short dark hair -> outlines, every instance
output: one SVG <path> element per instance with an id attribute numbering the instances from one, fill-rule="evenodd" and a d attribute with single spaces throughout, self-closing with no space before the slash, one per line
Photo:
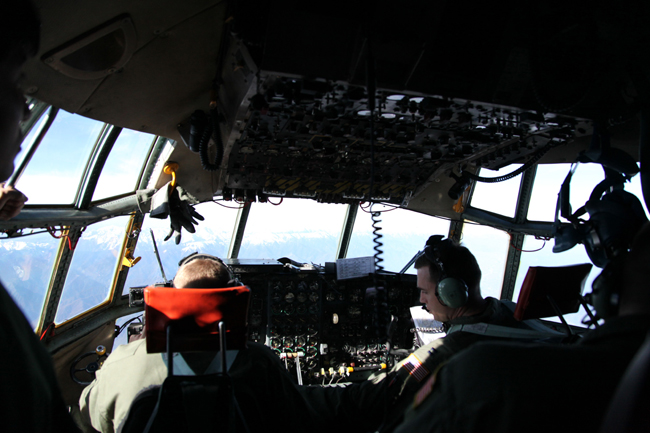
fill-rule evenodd
<path id="1" fill-rule="evenodd" d="M 473 295 L 480 295 L 480 289 L 481 271 L 475 256 L 466 247 L 462 246 L 450 239 L 443 239 L 435 249 L 435 253 L 443 266 L 446 276 L 461 279 L 466 283 L 471 297 Z M 440 270 L 437 264 L 431 260 L 424 254 L 421 254 L 416 260 L 414 267 L 418 269 L 428 266 L 432 281 L 437 284 L 440 277 Z M 433 245 L 427 243 L 428 248 L 433 248 Z M 433 235 L 430 240 L 435 237 Z"/>
<path id="2" fill-rule="evenodd" d="M 220 288 L 227 287 L 231 279 L 231 273 L 225 264 L 219 260 L 214 260 L 207 258 L 198 258 L 187 262 L 180 267 L 174 279 L 174 287 L 181 288 Z"/>
<path id="3" fill-rule="evenodd" d="M 18 59 L 22 62 L 33 56 L 37 53 L 39 47 L 40 31 L 40 20 L 37 12 L 31 0 L 5 0 L 0 3 L 0 42 L 0 63 L 6 62 L 9 57 L 16 54 L 25 57 Z"/>

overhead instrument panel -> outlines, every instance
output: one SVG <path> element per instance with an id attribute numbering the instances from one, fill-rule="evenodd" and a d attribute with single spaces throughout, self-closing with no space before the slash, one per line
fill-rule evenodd
<path id="1" fill-rule="evenodd" d="M 591 125 L 587 121 L 549 113 L 545 114 L 504 106 L 443 97 L 410 95 L 388 91 L 378 91 L 375 119 L 372 125 L 366 88 L 339 82 L 260 74 L 257 93 L 252 97 L 246 113 L 238 124 L 240 137 L 233 145 L 229 158 L 223 197 L 229 199 L 265 201 L 267 197 L 301 197 L 329 203 L 348 203 L 361 200 L 386 202 L 406 206 L 410 200 L 428 180 L 479 167 L 497 169 L 514 162 L 524 162 L 531 157 L 568 142 L 575 137 L 591 133 Z"/>
<path id="2" fill-rule="evenodd" d="M 249 314 L 249 339 L 271 347 L 295 378 L 300 376 L 304 384 L 318 384 L 335 380 L 354 380 L 397 360 L 394 354 L 401 349 L 410 349 L 413 345 L 412 324 L 408 308 L 419 303 L 415 275 L 382 274 L 379 279 L 387 289 L 389 310 L 394 319 L 389 345 L 377 339 L 372 320 L 375 299 L 372 295 L 374 280 L 371 276 L 338 281 L 335 273 L 312 267 L 297 268 L 283 265 L 278 262 L 231 259 L 227 261 L 241 280 L 250 287 L 252 293 Z"/>

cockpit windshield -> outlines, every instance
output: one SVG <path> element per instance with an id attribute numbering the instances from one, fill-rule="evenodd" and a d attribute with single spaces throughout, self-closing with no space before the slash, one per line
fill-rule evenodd
<path id="1" fill-rule="evenodd" d="M 377 212 L 384 270 L 399 273 L 431 233 L 449 233 L 451 221 L 388 205 L 362 205 L 330 204 L 295 198 L 271 198 L 265 203 L 247 203 L 214 199 L 195 208 L 207 221 L 198 225 L 196 233 L 184 233 L 181 245 L 162 241 L 169 231 L 169 222 L 147 216 L 133 228 L 125 215 L 88 225 L 74 246 L 75 254 L 66 275 L 54 324 L 61 324 L 109 301 L 114 287 L 126 296 L 130 288 L 164 280 L 152 246 L 151 231 L 156 239 L 164 271 L 168 279 L 176 273 L 178 259 L 194 251 L 208 251 L 217 256 L 245 259 L 275 259 L 284 257 L 321 266 L 338 258 L 373 256 L 375 252 L 372 212 Z M 78 202 L 88 186 L 88 172 L 113 126 L 59 110 L 53 123 L 16 184 L 30 199 L 27 206 L 66 207 Z M 36 329 L 44 307 L 49 288 L 56 275 L 57 250 L 71 247 L 60 227 L 53 226 L 28 237 L 3 240 L 2 247 L 8 252 L 0 257 L 4 283 Z M 132 193 L 141 186 L 150 164 L 154 147 L 162 148 L 167 140 L 143 132 L 121 129 L 92 192 L 92 202 Z M 462 242 L 475 252 L 483 270 L 482 295 L 502 298 L 510 237 L 505 231 L 473 224 L 470 217 L 463 227 Z M 553 221 L 560 181 L 570 168 L 569 163 L 538 166 L 527 215 L 529 221 Z M 561 257 L 551 253 L 552 242 L 530 235 L 525 238 L 512 296 L 515 301 L 529 265 L 553 265 L 589 262 L 584 250 L 577 248 Z M 498 184 L 478 183 L 473 191 L 471 206 L 509 218 L 515 218 L 521 181 L 519 176 Z M 571 200 L 575 209 L 587 200 L 592 187 L 604 176 L 599 165 L 583 165 L 575 178 Z M 142 260 L 131 268 L 125 281 L 117 281 L 115 276 L 122 266 L 124 244 L 135 230 L 140 237 L 132 256 Z M 18 165 L 43 127 L 50 112 L 41 104 L 33 104 L 40 116 L 25 139 Z M 517 169 L 520 165 L 510 165 L 499 171 L 483 170 L 481 175 L 494 177 Z M 638 196 L 642 196 L 638 176 L 627 188 Z M 580 324 L 584 311 L 570 318 L 571 323 Z M 244 226 L 243 235 L 236 240 L 237 231 Z M 588 287 L 597 273 L 595 268 L 588 281 Z M 340 244 L 347 235 L 344 251 Z M 412 266 L 403 272 L 415 273 Z"/>

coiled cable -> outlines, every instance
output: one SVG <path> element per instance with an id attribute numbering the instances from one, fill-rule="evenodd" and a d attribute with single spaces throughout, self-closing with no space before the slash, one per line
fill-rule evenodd
<path id="1" fill-rule="evenodd" d="M 373 250 L 375 251 L 374 255 L 375 273 L 383 271 L 385 267 L 380 264 L 384 261 L 383 257 L 383 242 L 380 240 L 384 237 L 381 233 L 382 227 L 380 226 L 381 220 L 381 212 L 377 211 L 372 211 L 372 205 L 371 208 L 371 216 L 373 231 L 373 244 L 374 242 Z"/>
<path id="2" fill-rule="evenodd" d="M 209 124 L 206 125 L 201 136 L 201 139 L 199 143 L 199 155 L 202 167 L 204 170 L 213 172 L 219 170 L 223 158 L 224 150 L 218 118 L 218 114 L 216 108 L 210 109 L 209 120 Z M 215 140 L 216 152 L 214 162 L 211 162 L 208 155 L 208 145 L 211 136 Z"/>
<path id="3" fill-rule="evenodd" d="M 370 212 L 372 221 L 373 233 L 374 266 L 375 270 L 373 274 L 373 283 L 376 293 L 376 297 L 373 312 L 373 322 L 378 343 L 386 342 L 388 339 L 388 326 L 390 318 L 386 293 L 385 282 L 381 273 L 385 268 L 381 265 L 383 257 L 381 226 L 380 212 L 373 211 L 374 203 L 370 207 Z M 375 62 L 371 47 L 371 41 L 367 40 L 367 64 L 366 73 L 368 100 L 368 108 L 370 112 L 369 126 L 370 132 L 370 147 L 371 153 L 370 182 L 368 195 L 368 199 L 371 203 L 374 190 L 375 172 L 375 137 L 374 124 L 376 88 L 376 77 Z"/>

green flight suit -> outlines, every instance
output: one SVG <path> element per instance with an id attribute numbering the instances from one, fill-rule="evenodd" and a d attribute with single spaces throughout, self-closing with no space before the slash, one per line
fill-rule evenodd
<path id="1" fill-rule="evenodd" d="M 316 414 L 298 392 L 294 383 L 278 357 L 267 347 L 257 343 L 249 342 L 247 349 L 239 350 L 229 369 L 235 395 L 251 432 L 266 432 L 270 426 L 282 420 L 285 413 L 292 415 L 288 418 L 293 423 L 305 425 L 315 419 Z M 167 376 L 167 366 L 161 353 L 150 354 L 146 353 L 146 340 L 142 339 L 119 347 L 109 356 L 91 384 L 85 388 L 80 398 L 81 417 L 87 422 L 86 431 L 96 430 L 105 433 L 115 432 L 123 421 L 133 400 L 139 392 L 153 385 L 160 385 Z M 203 353 L 207 361 L 215 359 L 216 353 Z M 175 356 L 174 369 L 177 374 L 178 360 Z"/>
<path id="2" fill-rule="evenodd" d="M 650 328 L 650 315 L 638 315 L 610 319 L 603 326 L 590 332 L 577 344 L 566 346 L 486 342 L 477 344 L 448 362 L 415 397 L 404 422 L 394 431 L 398 433 L 422 432 L 502 432 L 552 432 L 556 433 L 597 432 L 619 381 L 631 359 L 642 344 Z"/>

